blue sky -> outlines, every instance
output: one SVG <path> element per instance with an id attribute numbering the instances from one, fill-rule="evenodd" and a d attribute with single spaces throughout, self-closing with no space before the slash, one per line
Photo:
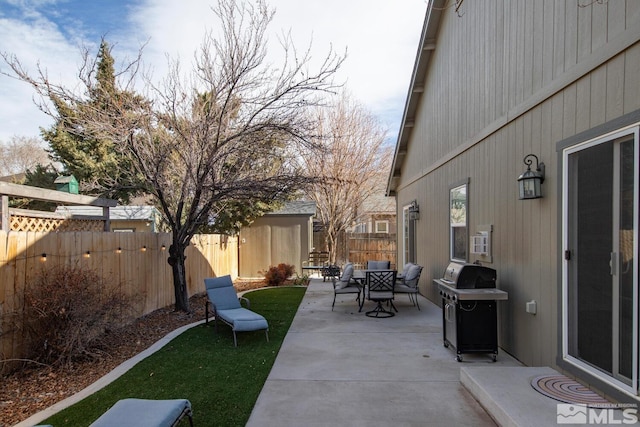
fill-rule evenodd
<path id="1" fill-rule="evenodd" d="M 83 45 L 95 48 L 103 35 L 115 47 L 113 53 L 117 61 L 132 58 L 143 43 L 147 43 L 143 53 L 144 67 L 154 69 L 154 76 L 160 77 L 164 72 L 167 56 L 190 59 L 212 21 L 213 13 L 210 9 L 215 0 L 0 0 L 0 52 L 15 54 L 30 71 L 34 73 L 37 63 L 46 70 L 51 79 L 73 87 L 80 60 L 79 47 Z M 352 96 L 379 118 L 384 127 L 389 129 L 388 140 L 395 141 L 413 66 L 427 3 L 423 0 L 267 0 L 268 5 L 277 11 L 269 30 L 275 34 L 290 30 L 299 49 L 312 43 L 312 56 L 322 59 L 330 47 L 339 52 L 348 51 L 347 60 L 337 76 L 338 81 L 344 81 Z M 39 136 L 39 126 L 48 127 L 53 122 L 33 104 L 34 92 L 28 85 L 0 74 L 0 142 L 6 142 L 13 136 Z M 8 72 L 7 65 L 1 62 L 0 71 Z"/>

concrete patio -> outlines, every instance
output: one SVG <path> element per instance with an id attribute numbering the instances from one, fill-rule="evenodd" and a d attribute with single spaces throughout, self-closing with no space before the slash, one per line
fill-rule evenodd
<path id="1" fill-rule="evenodd" d="M 533 426 L 556 425 L 556 401 L 540 395 L 528 383 L 533 376 L 554 372 L 549 368 L 527 368 L 504 352 L 499 353 L 497 363 L 492 363 L 490 355 L 465 355 L 462 363 L 456 362 L 454 350 L 443 347 L 441 309 L 420 296 L 421 311 L 410 304 L 406 295 L 397 295 L 395 303 L 399 311 L 395 317 L 384 319 L 368 318 L 364 312 L 374 304 L 368 301 L 360 314 L 352 295 L 338 296 L 335 307 L 331 312 L 333 295 L 331 283 L 313 278 L 247 425 L 251 427 L 284 426 L 479 426 L 506 425 Z"/>
<path id="2" fill-rule="evenodd" d="M 500 352 L 497 362 L 493 363 L 489 355 L 464 355 L 464 362 L 457 363 L 453 349 L 443 347 L 441 309 L 424 298 L 419 296 L 421 311 L 412 305 L 405 294 L 396 296 L 395 304 L 399 311 L 395 317 L 384 319 L 368 318 L 364 312 L 374 304 L 367 301 L 361 313 L 352 295 L 339 296 L 333 312 L 331 308 L 333 294 L 331 283 L 313 278 L 246 426 L 252 427 L 323 426 L 527 426 L 535 427 L 557 425 L 557 402 L 538 393 L 529 385 L 532 377 L 556 372 L 549 367 L 525 367 L 506 353 Z M 202 322 L 198 322 L 178 329 L 82 391 L 18 423 L 15 427 L 30 427 L 102 388 L 187 329 Z"/>

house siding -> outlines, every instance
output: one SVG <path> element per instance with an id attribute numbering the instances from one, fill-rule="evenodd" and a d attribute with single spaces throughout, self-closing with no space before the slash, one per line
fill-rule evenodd
<path id="1" fill-rule="evenodd" d="M 421 97 L 414 117 L 404 117 L 413 122 L 406 155 L 400 166 L 401 175 L 395 188 L 399 218 L 404 206 L 415 198 L 421 206 L 417 229 L 417 260 L 424 268 L 420 287 L 423 294 L 440 305 L 440 298 L 431 280 L 440 277 L 449 261 L 449 233 L 448 201 L 450 185 L 469 177 L 468 204 L 469 231 L 472 235 L 480 225 L 493 224 L 493 262 L 487 265 L 498 270 L 498 287 L 509 293 L 509 300 L 499 304 L 499 340 L 502 348 L 529 366 L 555 365 L 558 348 L 558 271 L 561 251 L 558 246 L 559 170 L 556 144 L 560 141 L 640 108 L 640 1 L 580 2 L 560 0 L 519 1 L 496 1 L 464 2 L 459 17 L 451 9 L 443 10 Z M 516 179 L 525 169 L 522 158 L 529 153 L 536 154 L 546 165 L 546 179 L 543 185 L 544 198 L 532 201 L 518 201 Z M 525 303 L 531 300 L 539 302 L 537 315 L 525 313 Z"/>

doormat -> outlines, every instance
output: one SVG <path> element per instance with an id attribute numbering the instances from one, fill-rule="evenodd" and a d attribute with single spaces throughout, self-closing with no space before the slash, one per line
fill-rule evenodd
<path id="1" fill-rule="evenodd" d="M 533 378 L 531 382 L 532 387 L 537 391 L 542 394 L 553 399 L 566 403 L 575 404 L 582 404 L 589 406 L 597 407 L 606 404 L 612 403 L 580 383 L 563 375 L 546 375 Z"/>

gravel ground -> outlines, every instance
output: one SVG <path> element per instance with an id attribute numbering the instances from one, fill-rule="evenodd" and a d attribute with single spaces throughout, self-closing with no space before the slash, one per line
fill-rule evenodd
<path id="1" fill-rule="evenodd" d="M 191 313 L 175 312 L 172 306 L 157 310 L 137 320 L 130 325 L 115 332 L 110 333 L 107 339 L 109 351 L 98 358 L 63 368 L 54 368 L 33 364 L 26 364 L 23 369 L 3 378 L 0 387 L 0 427 L 11 426 L 52 405 L 78 392 L 91 384 L 125 361 L 147 348 L 170 332 L 182 326 L 201 320 L 205 318 L 205 295 L 194 295 L 190 300 Z M 236 288 L 241 291 L 262 287 L 262 282 L 235 282 Z"/>

